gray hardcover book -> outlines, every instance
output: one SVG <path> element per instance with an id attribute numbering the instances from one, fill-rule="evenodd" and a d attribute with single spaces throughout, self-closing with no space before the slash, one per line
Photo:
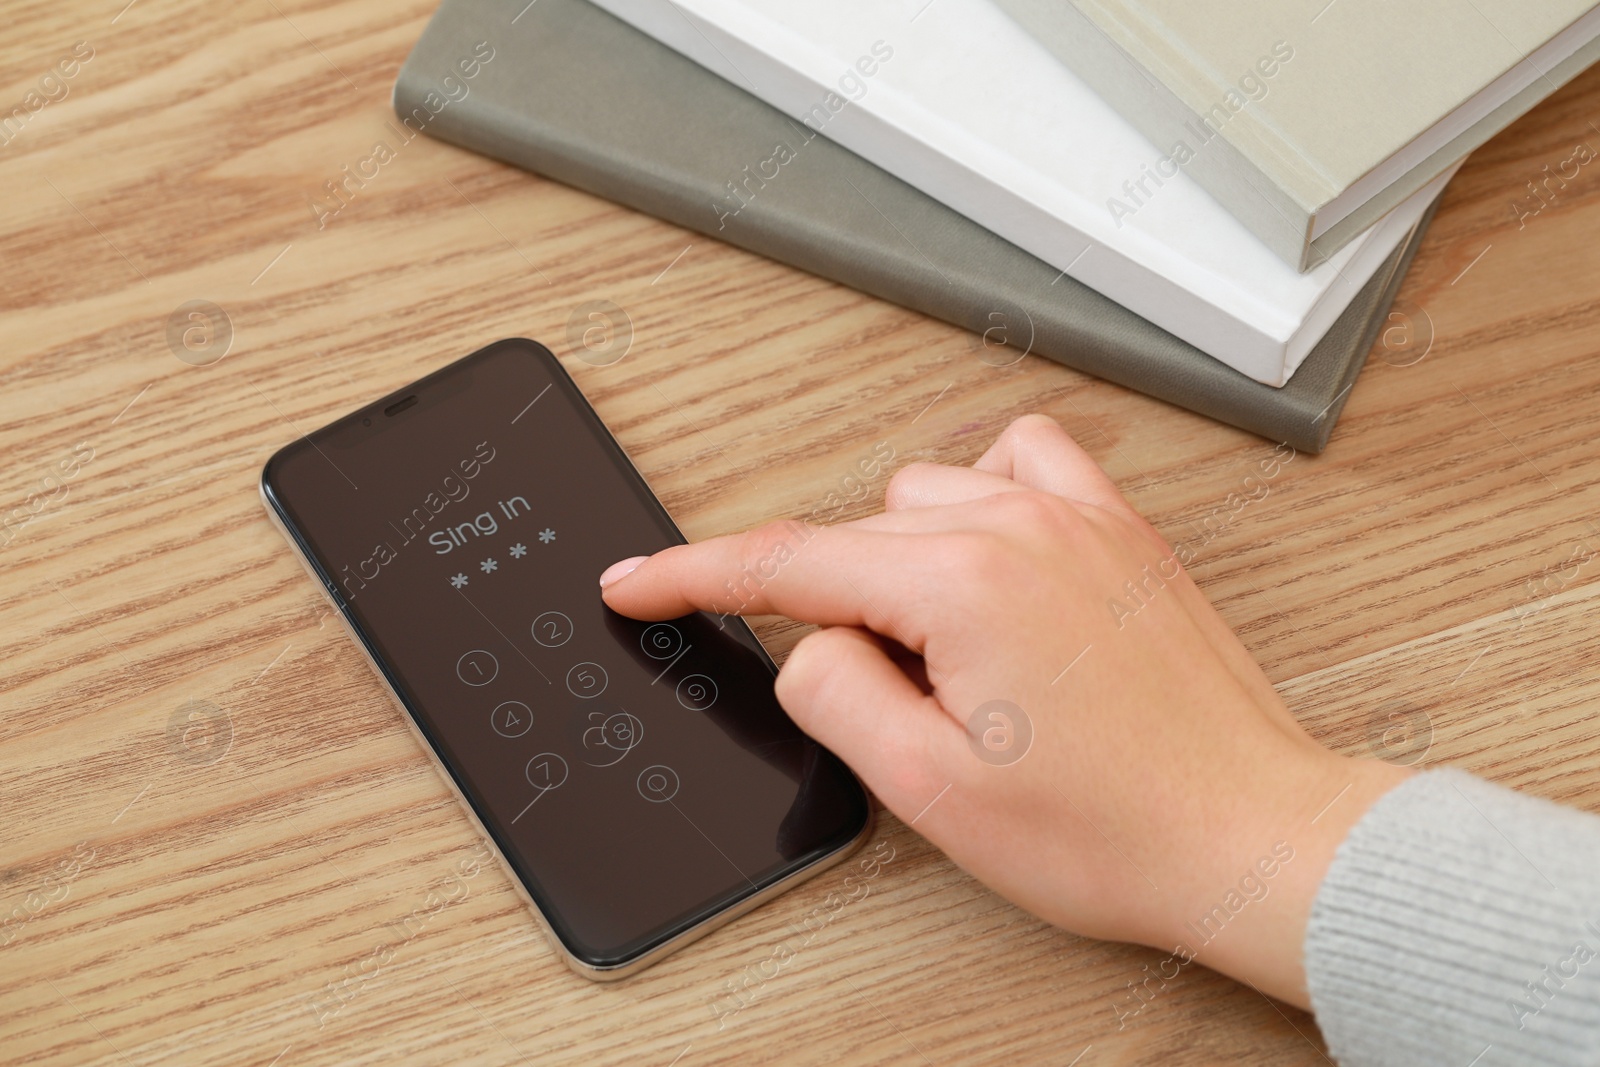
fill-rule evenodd
<path id="1" fill-rule="evenodd" d="M 421 132 L 519 166 L 1116 383 L 1308 452 L 1322 451 L 1432 212 L 1370 281 L 1282 389 L 1260 384 L 1172 336 L 583 0 L 444 0 L 396 79 L 393 104 L 408 137 Z M 1014 358 L 1002 349 L 991 356 L 999 363 Z"/>

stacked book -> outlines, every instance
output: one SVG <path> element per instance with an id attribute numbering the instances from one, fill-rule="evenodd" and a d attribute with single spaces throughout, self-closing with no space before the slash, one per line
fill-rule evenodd
<path id="1" fill-rule="evenodd" d="M 1241 0 L 1225 5 L 1175 0 L 806 0 L 445 0 L 398 76 L 393 105 L 406 127 L 485 153 L 924 313 L 1307 451 L 1322 450 L 1444 186 L 1465 155 L 1600 56 L 1600 5 L 1587 0 L 1433 0 L 1422 6 L 1375 0 Z"/>

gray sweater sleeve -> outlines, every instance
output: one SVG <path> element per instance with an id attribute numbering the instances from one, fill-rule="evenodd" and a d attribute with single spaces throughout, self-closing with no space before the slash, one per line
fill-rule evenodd
<path id="1" fill-rule="evenodd" d="M 1600 817 L 1520 794 L 1452 768 L 1418 774 L 1384 796 L 1360 819 L 1338 851 L 1313 904 L 1304 947 L 1307 979 L 1313 1009 L 1332 1054 L 1342 1067 L 1539 1065 L 1600 1065 Z"/>

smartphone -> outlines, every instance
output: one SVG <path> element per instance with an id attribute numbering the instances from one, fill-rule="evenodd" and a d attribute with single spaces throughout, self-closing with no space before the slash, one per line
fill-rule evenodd
<path id="1" fill-rule="evenodd" d="M 643 623 L 613 613 L 600 599 L 597 577 L 612 561 L 684 543 L 679 530 L 552 353 L 531 340 L 498 341 L 279 450 L 264 467 L 260 489 L 268 512 L 328 596 L 481 830 L 492 842 L 558 949 L 575 971 L 598 981 L 626 976 L 849 855 L 871 832 L 871 808 L 862 785 L 837 757 L 797 729 L 774 698 L 775 666 L 743 619 L 699 613 L 667 622 Z"/>

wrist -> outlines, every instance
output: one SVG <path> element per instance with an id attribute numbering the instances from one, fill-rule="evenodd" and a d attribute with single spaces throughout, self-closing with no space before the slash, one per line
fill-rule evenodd
<path id="1" fill-rule="evenodd" d="M 1194 879 L 1167 923 L 1173 943 L 1159 947 L 1172 950 L 1181 962 L 1197 962 L 1249 984 L 1263 993 L 1307 1009 L 1303 948 L 1307 922 L 1318 890 L 1348 832 L 1379 798 L 1414 773 L 1411 769 L 1372 760 L 1347 758 L 1323 751 L 1308 764 L 1283 771 L 1263 807 L 1271 810 L 1268 816 L 1242 823 L 1206 866 L 1206 877 Z"/>

